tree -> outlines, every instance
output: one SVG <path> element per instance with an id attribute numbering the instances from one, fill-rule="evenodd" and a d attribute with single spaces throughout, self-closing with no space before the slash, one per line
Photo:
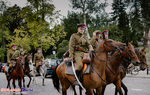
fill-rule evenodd
<path id="1" fill-rule="evenodd" d="M 72 8 L 76 10 L 78 9 L 82 11 L 83 16 L 83 20 L 85 20 L 83 21 L 86 26 L 87 31 L 86 29 L 87 37 L 90 38 L 90 37 L 87 26 L 88 26 L 87 22 L 86 21 L 87 21 L 86 16 L 86 14 L 90 14 L 89 15 L 98 13 L 102 12 L 101 11 L 102 8 L 104 11 L 104 7 L 106 7 L 107 3 L 105 2 L 106 3 L 101 3 L 100 5 L 99 0 L 70 0 L 71 4 L 72 4 Z"/>
<path id="2" fill-rule="evenodd" d="M 123 31 L 123 35 L 122 40 L 124 42 L 133 40 L 131 38 L 131 33 L 129 25 L 129 21 L 128 16 L 125 10 L 126 10 L 126 6 L 124 2 L 121 1 L 123 0 L 114 0 L 114 4 L 113 2 L 112 7 L 114 11 L 112 14 L 113 18 L 113 19 L 118 21 L 118 28 Z"/>
<path id="3" fill-rule="evenodd" d="M 58 45 L 57 54 L 56 54 L 58 58 L 62 58 L 63 54 L 68 50 L 69 46 L 68 43 L 69 45 L 69 41 L 65 40 L 64 40 Z"/>

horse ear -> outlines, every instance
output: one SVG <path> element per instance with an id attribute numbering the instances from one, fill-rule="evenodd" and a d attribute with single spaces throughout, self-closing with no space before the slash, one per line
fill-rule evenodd
<path id="1" fill-rule="evenodd" d="M 132 41 L 129 43 L 132 44 L 134 42 Z"/>
<path id="2" fill-rule="evenodd" d="M 127 42 L 126 40 L 126 46 L 130 45 L 129 44 L 128 40 Z"/>
<path id="3" fill-rule="evenodd" d="M 145 45 L 142 50 L 143 52 L 146 48 L 146 45 Z"/>

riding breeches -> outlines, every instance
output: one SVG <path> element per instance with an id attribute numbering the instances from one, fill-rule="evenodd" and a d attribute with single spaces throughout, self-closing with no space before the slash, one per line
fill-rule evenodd
<path id="1" fill-rule="evenodd" d="M 81 61 L 83 57 L 84 53 L 85 52 L 75 52 L 74 55 L 74 59 L 76 63 L 76 70 L 80 70 L 79 71 L 82 69 L 83 65 L 83 63 Z"/>

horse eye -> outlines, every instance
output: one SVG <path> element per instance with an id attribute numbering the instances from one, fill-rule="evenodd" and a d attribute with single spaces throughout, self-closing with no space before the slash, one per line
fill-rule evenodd
<path id="1" fill-rule="evenodd" d="M 110 43 L 113 41 L 108 41 Z"/>

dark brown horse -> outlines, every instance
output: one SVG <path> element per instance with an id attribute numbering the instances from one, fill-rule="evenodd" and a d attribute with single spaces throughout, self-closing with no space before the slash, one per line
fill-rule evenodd
<path id="1" fill-rule="evenodd" d="M 112 83 L 116 86 L 116 88 L 120 95 L 123 95 L 121 88 L 121 77 L 119 69 L 120 71 L 120 64 L 122 63 L 122 59 L 128 60 L 132 61 L 133 64 L 137 64 L 140 63 L 140 62 L 135 52 L 134 48 L 132 44 L 127 42 L 127 44 L 126 42 L 127 46 L 125 50 L 124 51 L 120 51 L 116 52 L 111 56 L 110 55 L 109 60 L 107 64 L 106 65 L 106 83 L 104 87 L 103 86 L 103 90 L 102 94 L 104 94 L 105 87 L 109 84 Z"/>
<path id="2" fill-rule="evenodd" d="M 144 49 L 135 49 L 135 51 L 140 61 L 140 68 L 141 70 L 145 70 L 147 68 L 146 59 L 146 55 L 145 48 L 147 47 L 142 48 Z M 130 60 L 123 60 L 125 61 L 121 64 L 120 69 L 120 79 L 123 80 L 124 79 L 126 75 L 127 69 L 130 63 L 131 63 Z M 128 90 L 124 83 L 122 82 L 121 81 L 121 86 L 125 92 L 125 95 L 127 95 Z M 115 95 L 117 95 L 117 88 L 115 91 Z M 129 64 L 126 64 L 127 63 Z"/>
<path id="3" fill-rule="evenodd" d="M 83 85 L 86 90 L 86 94 L 88 95 L 92 95 L 93 93 L 93 89 L 96 89 L 97 92 L 96 93 L 97 95 L 101 95 L 102 87 L 102 86 L 104 83 L 106 78 L 105 75 L 105 68 L 107 60 L 107 52 L 114 51 L 118 49 L 118 47 L 123 47 L 124 45 L 125 44 L 121 43 L 115 41 L 110 39 L 105 40 L 105 39 L 100 42 L 102 43 L 99 43 L 98 47 L 94 50 L 93 55 L 92 65 L 92 69 L 90 74 L 83 75 L 82 77 L 83 81 Z M 63 61 L 56 69 L 55 67 L 55 69 L 52 76 L 53 83 L 55 88 L 59 91 L 60 87 L 59 89 L 59 81 L 61 82 L 62 88 L 62 93 L 63 95 L 67 95 L 67 94 L 66 90 L 71 86 L 69 85 L 73 85 L 74 81 L 74 76 L 68 75 L 65 74 L 65 70 L 67 66 L 66 65 Z"/>
<path id="4" fill-rule="evenodd" d="M 24 71 L 23 83 L 23 87 L 25 87 L 25 79 L 24 78 L 26 74 L 29 78 L 30 79 L 28 84 L 27 85 L 28 88 L 30 84 L 32 79 L 31 77 L 30 70 L 31 72 L 29 65 L 30 64 L 32 64 L 32 52 L 31 54 L 27 54 L 27 56 L 25 58 Z"/>
<path id="5" fill-rule="evenodd" d="M 25 62 L 25 56 L 20 55 L 16 62 L 16 64 L 14 68 L 13 66 L 14 70 L 13 68 L 12 72 L 8 78 L 7 75 L 8 71 L 7 73 L 4 68 L 4 72 L 5 72 L 8 83 L 7 88 L 11 89 L 10 84 L 10 80 L 13 79 L 13 84 L 14 90 L 16 88 L 15 81 L 17 78 L 18 80 L 18 82 L 20 89 L 22 86 L 23 72 L 23 65 Z"/>

